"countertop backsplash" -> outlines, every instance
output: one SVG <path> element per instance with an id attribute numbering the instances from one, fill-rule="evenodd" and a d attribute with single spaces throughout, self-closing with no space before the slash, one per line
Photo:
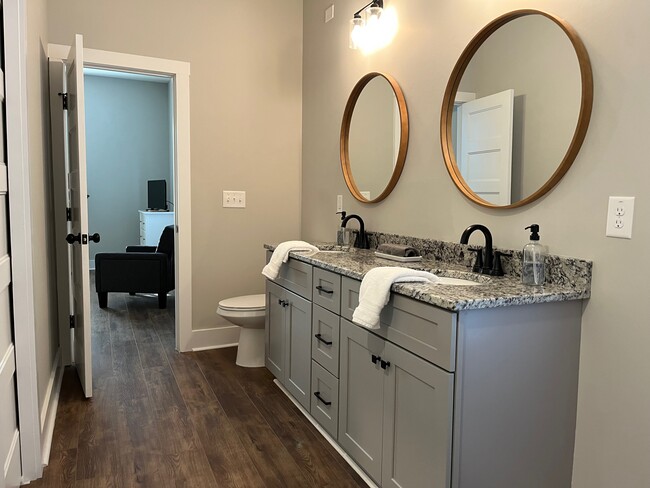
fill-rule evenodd
<path id="1" fill-rule="evenodd" d="M 468 252 L 468 249 L 482 247 L 477 245 L 465 245 L 457 243 L 377 232 L 367 231 L 368 241 L 371 249 L 376 249 L 381 243 L 394 243 L 407 245 L 420 251 L 424 258 L 447 263 L 463 265 L 471 269 L 476 254 Z M 589 261 L 575 258 L 564 257 L 550 254 L 546 256 L 545 266 L 546 278 L 546 283 L 590 289 L 593 263 Z M 495 247 L 494 249 L 513 256 L 502 256 L 502 267 L 505 275 L 521 280 L 522 258 L 522 251 Z"/>

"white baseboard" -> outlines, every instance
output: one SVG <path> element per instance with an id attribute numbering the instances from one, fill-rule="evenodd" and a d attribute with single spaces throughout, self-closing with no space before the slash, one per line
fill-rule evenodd
<path id="1" fill-rule="evenodd" d="M 276 385 L 294 404 L 301 412 L 314 426 L 332 446 L 354 470 L 370 488 L 379 488 L 374 482 L 362 469 L 338 444 L 330 435 L 293 396 L 284 387 L 277 379 L 273 380 Z"/>
<path id="2" fill-rule="evenodd" d="M 232 325 L 218 328 L 204 329 L 193 330 L 190 340 L 184 350 L 196 351 L 220 348 L 233 346 L 238 344 L 240 331 L 240 327 Z"/>
<path id="3" fill-rule="evenodd" d="M 48 464 L 49 460 L 54 428 L 60 393 L 61 384 L 63 375 L 63 366 L 60 359 L 61 350 L 59 348 L 53 363 L 50 377 L 40 414 L 41 432 L 41 443 L 42 463 L 44 466 Z"/>

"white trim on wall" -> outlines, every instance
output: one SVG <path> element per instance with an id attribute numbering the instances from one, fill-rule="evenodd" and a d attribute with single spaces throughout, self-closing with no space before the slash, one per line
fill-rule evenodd
<path id="1" fill-rule="evenodd" d="M 176 229 L 175 239 L 176 253 L 175 265 L 176 283 L 176 314 L 175 318 L 176 330 L 176 348 L 180 351 L 190 351 L 193 343 L 192 319 L 191 238 L 191 182 L 190 159 L 190 64 L 186 62 L 84 48 L 84 66 L 148 74 L 166 75 L 171 77 L 174 88 L 174 118 L 176 127 L 174 145 L 175 152 L 174 179 L 174 205 Z M 62 45 L 48 44 L 48 55 L 50 59 L 66 59 L 70 48 Z"/>
<path id="2" fill-rule="evenodd" d="M 193 330 L 188 345 L 188 350 L 197 351 L 237 346 L 239 341 L 240 327 L 235 325 L 216 328 L 203 329 Z"/>
<path id="3" fill-rule="evenodd" d="M 8 166 L 12 261 L 13 315 L 15 331 L 17 396 L 18 405 L 22 475 L 23 482 L 29 482 L 42 476 L 41 436 L 38 403 L 35 334 L 33 269 L 30 186 L 28 148 L 26 47 L 26 0 L 5 0 L 3 4 L 4 24 L 6 103 L 6 135 Z"/>
<path id="4" fill-rule="evenodd" d="M 49 461 L 52 440 L 59 400 L 64 368 L 61 359 L 61 349 L 59 348 L 54 361 L 52 365 L 50 378 L 48 384 L 40 415 L 41 423 L 41 442 L 42 464 L 47 465 Z"/>

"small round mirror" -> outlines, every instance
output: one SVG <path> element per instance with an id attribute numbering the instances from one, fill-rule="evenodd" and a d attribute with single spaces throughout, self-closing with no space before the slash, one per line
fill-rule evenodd
<path id="1" fill-rule="evenodd" d="M 398 181 L 404 165 L 408 143 L 408 115 L 404 96 L 397 82 L 387 74 L 373 72 L 364 76 L 354 87 L 345 108 L 341 130 L 341 162 L 343 174 L 349 190 L 356 199 L 365 203 L 379 202 L 388 196 Z"/>
<path id="2" fill-rule="evenodd" d="M 537 10 L 518 10 L 497 18 L 478 33 L 461 55 L 452 73 L 444 96 L 441 119 L 441 142 L 446 166 L 456 186 L 475 203 L 488 207 L 510 208 L 522 206 L 542 196 L 558 183 L 574 161 L 586 134 L 592 108 L 593 86 L 591 67 L 585 47 L 571 26 L 561 19 Z"/>

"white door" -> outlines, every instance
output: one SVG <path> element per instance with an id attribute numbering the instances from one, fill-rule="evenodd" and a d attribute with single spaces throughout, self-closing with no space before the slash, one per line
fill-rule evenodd
<path id="1" fill-rule="evenodd" d="M 16 365 L 10 289 L 11 279 L 11 259 L 9 253 L 9 240 L 7 163 L 5 159 L 6 152 L 4 117 L 0 117 L 0 467 L 4 468 L 0 477 L 0 486 L 9 488 L 19 487 L 21 478 L 20 451 L 20 439 L 16 406 Z M 0 113 L 4 113 L 5 100 L 4 79 L 4 62 L 0 74 Z M 0 47 L 5 45 L 0 37 Z"/>
<path id="2" fill-rule="evenodd" d="M 511 89 L 464 103 L 459 109 L 459 116 L 461 137 L 457 162 L 462 176 L 471 190 L 481 198 L 496 205 L 510 205 L 511 199 L 512 148 L 514 90 Z"/>
<path id="3" fill-rule="evenodd" d="M 83 67 L 83 36 L 76 34 L 66 64 L 65 82 L 67 97 L 67 121 L 69 156 L 68 188 L 70 192 L 71 212 L 71 233 L 68 237 L 72 247 L 72 274 L 74 329 L 73 339 L 74 360 L 86 398 L 92 397 L 92 372 L 90 298 L 88 236 L 87 184 L 86 166 L 84 92 Z"/>

